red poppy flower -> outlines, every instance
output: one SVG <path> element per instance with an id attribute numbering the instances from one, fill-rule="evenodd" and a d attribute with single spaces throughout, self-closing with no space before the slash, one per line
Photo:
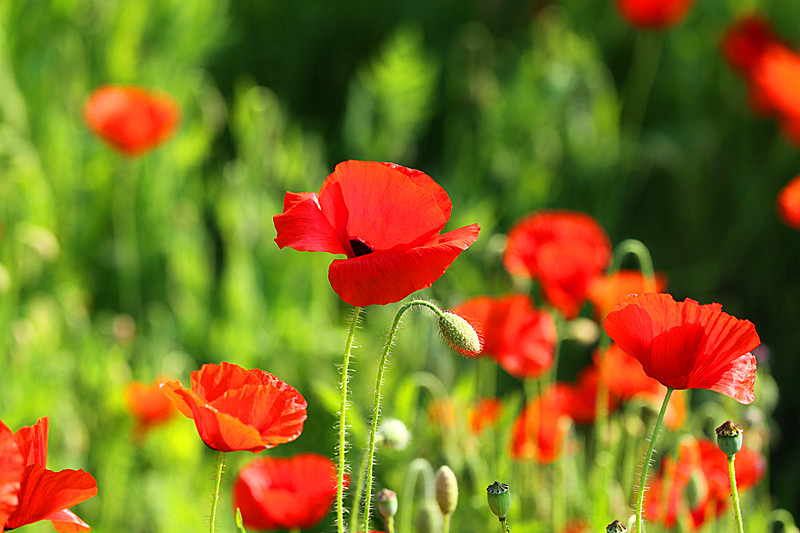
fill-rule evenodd
<path id="1" fill-rule="evenodd" d="M 750 15 L 739 19 L 727 29 L 722 39 L 721 48 L 724 56 L 730 66 L 748 78 L 760 61 L 761 55 L 768 45 L 775 42 L 779 42 L 779 38 L 774 32 L 769 22 L 759 15 Z"/>
<path id="2" fill-rule="evenodd" d="M 233 487 L 234 506 L 241 510 L 243 522 L 246 527 L 259 530 L 300 529 L 308 529 L 319 523 L 330 512 L 336 492 L 337 485 L 335 464 L 329 458 L 313 453 L 307 453 L 288 458 L 266 458 L 257 460 L 244 467 L 239 473 Z"/>
<path id="3" fill-rule="evenodd" d="M 788 183 L 780 192 L 777 199 L 777 208 L 778 214 L 782 221 L 789 226 L 796 229 L 800 229 L 800 176 L 797 176 Z"/>
<path id="4" fill-rule="evenodd" d="M 651 282 L 639 270 L 620 270 L 611 274 L 596 278 L 590 284 L 588 296 L 595 308 L 595 315 L 598 321 L 602 321 L 615 305 L 626 298 L 630 293 L 663 292 L 666 287 L 666 277 L 660 273 L 656 274 L 655 279 Z"/>
<path id="5" fill-rule="evenodd" d="M 502 400 L 495 398 L 480 398 L 473 407 L 468 408 L 469 425 L 472 432 L 479 435 L 486 427 L 495 425 L 502 414 L 503 404 Z"/>
<path id="6" fill-rule="evenodd" d="M 13 529 L 42 520 L 49 520 L 57 531 L 67 533 L 88 532 L 92 529 L 68 508 L 97 495 L 97 485 L 94 477 L 82 470 L 51 471 L 46 469 L 47 447 L 49 421 L 46 417 L 41 419 L 33 426 L 20 428 L 14 435 L 0 420 L 0 531 Z"/>
<path id="7" fill-rule="evenodd" d="M 629 24 L 638 28 L 649 29 L 664 29 L 678 24 L 683 21 L 694 0 L 617 0 L 616 4 L 621 15 Z"/>
<path id="8" fill-rule="evenodd" d="M 668 294 L 653 294 L 632 295 L 615 307 L 604 322 L 605 330 L 621 349 L 639 360 L 646 374 L 672 389 L 707 389 L 722 393 L 746 404 L 754 399 L 753 389 L 755 380 L 756 358 L 749 352 L 761 343 L 752 322 L 738 319 L 722 311 L 719 304 L 700 305 L 697 301 L 687 299 L 683 302 L 677 302 Z"/>
<path id="9" fill-rule="evenodd" d="M 283 213 L 273 216 L 277 233 L 276 242 L 280 248 L 288 246 L 301 251 L 319 251 L 346 255 L 347 259 L 334 260 L 329 269 L 329 279 L 333 289 L 346 302 L 355 306 L 394 303 L 418 290 L 428 287 L 441 276 L 457 257 L 477 239 L 480 228 L 475 224 L 440 234 L 450 217 L 452 205 L 446 192 L 427 175 L 419 171 L 394 164 L 362 161 L 347 161 L 337 165 L 333 173 L 325 179 L 319 193 L 285 193 Z"/>
<path id="10" fill-rule="evenodd" d="M 152 428 L 168 421 L 175 416 L 177 412 L 172 402 L 161 388 L 160 383 L 164 380 L 156 380 L 151 386 L 135 381 L 128 384 L 125 393 L 125 398 L 129 411 L 135 421 L 134 433 L 141 438 Z"/>
<path id="11" fill-rule="evenodd" d="M 764 47 L 752 72 L 752 79 L 769 103 L 782 119 L 800 119 L 800 54 L 779 42 L 771 42 Z"/>
<path id="12" fill-rule="evenodd" d="M 206 364 L 191 374 L 191 390 L 184 389 L 180 381 L 162 383 L 162 388 L 181 413 L 194 420 L 201 438 L 210 448 L 224 452 L 246 450 L 255 453 L 295 439 L 301 434 L 306 416 L 307 403 L 304 398 L 292 387 L 271 374 L 259 369 L 248 370 L 231 363 L 224 362 L 220 365 Z"/>
<path id="13" fill-rule="evenodd" d="M 128 156 L 139 155 L 155 147 L 167 139 L 175 131 L 179 118 L 179 111 L 174 101 L 167 95 L 147 91 L 139 87 L 107 85 L 97 89 L 90 95 L 85 107 L 85 119 L 90 129 L 114 148 Z"/>
<path id="14" fill-rule="evenodd" d="M 567 400 L 563 408 L 573 421 L 578 424 L 588 424 L 593 422 L 596 416 L 597 388 L 599 378 L 597 370 L 593 365 L 583 369 L 579 374 L 577 384 L 559 383 L 555 386 L 563 388 Z M 608 398 L 607 412 L 612 412 L 618 407 L 618 400 L 612 396 Z"/>
<path id="15" fill-rule="evenodd" d="M 551 386 L 542 396 L 529 402 L 515 421 L 512 430 L 511 448 L 510 453 L 512 458 L 516 460 L 535 460 L 543 464 L 548 464 L 554 462 L 566 452 L 573 453 L 577 443 L 568 440 L 569 436 L 569 415 L 566 408 L 574 398 L 567 388 L 558 386 Z"/>
<path id="16" fill-rule="evenodd" d="M 587 296 L 590 284 L 606 267 L 611 257 L 611 244 L 605 232 L 592 217 L 582 213 L 556 210 L 537 212 L 519 221 L 509 232 L 507 248 L 504 257 L 505 268 L 512 274 L 527 276 L 539 281 L 545 299 L 570 319 L 576 317 Z"/>
<path id="17" fill-rule="evenodd" d="M 482 336 L 484 345 L 483 351 L 491 356 L 509 373 L 519 378 L 535 378 L 540 376 L 552 366 L 557 336 L 556 327 L 550 314 L 541 310 L 534 309 L 532 300 L 527 295 L 507 295 L 497 298 L 483 296 L 468 300 L 451 311 L 466 319 Z"/>

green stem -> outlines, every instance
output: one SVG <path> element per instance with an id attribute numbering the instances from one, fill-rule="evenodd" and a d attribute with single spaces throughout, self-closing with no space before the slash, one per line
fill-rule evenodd
<path id="1" fill-rule="evenodd" d="M 508 530 L 507 521 L 505 518 L 501 518 L 499 519 L 501 527 L 501 531 L 504 533 L 508 533 Z"/>
<path id="2" fill-rule="evenodd" d="M 350 516 L 357 519 L 351 519 L 350 526 L 350 533 L 358 533 L 358 518 L 360 505 L 364 489 L 367 454 L 364 453 L 359 467 L 357 480 L 352 502 Z"/>
<path id="3" fill-rule="evenodd" d="M 225 452 L 218 452 L 216 467 L 215 484 L 214 492 L 212 494 L 212 499 L 210 517 L 210 524 L 209 533 L 215 533 L 215 525 L 218 501 L 219 499 L 221 482 L 225 459 Z"/>
<path id="4" fill-rule="evenodd" d="M 290 528 L 290 533 L 301 533 L 301 528 L 292 528 L 291 530 Z"/>
<path id="5" fill-rule="evenodd" d="M 729 471 L 733 503 L 734 507 L 735 515 L 738 527 L 738 533 L 744 533 L 743 521 L 741 511 L 735 475 L 735 470 L 734 463 L 735 455 L 728 457 Z"/>
<path id="6" fill-rule="evenodd" d="M 449 514 L 445 514 L 447 515 L 443 515 L 443 526 L 442 533 L 449 533 L 451 517 L 453 515 Z"/>
<path id="7" fill-rule="evenodd" d="M 390 516 L 386 520 L 387 533 L 395 533 L 394 524 L 394 517 Z"/>
<path id="8" fill-rule="evenodd" d="M 620 270 L 622 261 L 626 255 L 632 255 L 636 257 L 639 264 L 640 271 L 647 281 L 649 292 L 655 292 L 655 273 L 652 258 L 647 247 L 641 241 L 634 239 L 628 239 L 618 244 L 615 249 L 611 265 L 609 269 L 609 274 Z"/>
<path id="9" fill-rule="evenodd" d="M 667 387 L 667 391 L 657 419 L 655 425 L 643 466 L 639 482 L 636 515 L 636 526 L 635 533 L 642 533 L 642 514 L 644 495 L 646 483 L 646 478 L 650 463 L 653 454 L 658 433 L 662 424 L 673 388 Z"/>
<path id="10" fill-rule="evenodd" d="M 141 263 L 137 223 L 137 200 L 139 167 L 131 163 L 122 166 L 122 172 L 112 185 L 112 229 L 114 240 L 114 249 L 120 309 L 125 312 L 129 313 L 138 320 L 142 305 L 141 298 Z"/>
<path id="11" fill-rule="evenodd" d="M 430 302 L 423 300 L 413 300 L 400 307 L 396 314 L 386 342 L 378 368 L 375 386 L 374 401 L 366 462 L 366 483 L 363 521 L 364 531 L 369 531 L 369 521 L 370 517 L 372 482 L 376 434 L 380 411 L 382 387 L 390 353 L 402 316 L 409 308 L 416 306 L 426 306 L 440 317 L 444 314 L 437 306 Z"/>
<path id="12" fill-rule="evenodd" d="M 349 374 L 349 362 L 354 341 L 358 320 L 362 309 L 359 307 L 355 307 L 353 312 L 352 319 L 346 343 L 342 366 L 341 389 L 338 435 L 338 466 L 337 489 L 336 503 L 337 515 L 337 529 L 338 533 L 344 533 L 343 500 L 344 487 L 346 444 L 346 420 L 348 387 L 347 386 Z"/>

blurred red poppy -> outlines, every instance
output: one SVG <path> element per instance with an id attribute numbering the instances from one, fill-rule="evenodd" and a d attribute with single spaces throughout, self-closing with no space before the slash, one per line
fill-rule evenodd
<path id="1" fill-rule="evenodd" d="M 666 288 L 666 278 L 662 273 L 657 273 L 654 280 L 648 280 L 639 270 L 620 270 L 611 274 L 595 278 L 589 286 L 588 297 L 595 308 L 595 316 L 598 321 L 602 321 L 615 305 L 626 298 L 630 293 L 663 292 Z"/>
<path id="2" fill-rule="evenodd" d="M 333 289 L 346 302 L 355 306 L 394 303 L 418 290 L 428 287 L 441 276 L 457 257 L 477 239 L 480 228 L 475 224 L 440 234 L 450 217 L 452 205 L 447 194 L 432 178 L 420 171 L 389 163 L 352 160 L 340 163 L 324 181 L 319 193 L 285 193 L 283 212 L 273 217 L 277 233 L 275 241 L 281 249 L 286 246 L 302 251 L 319 251 L 346 255 L 347 259 L 334 260 L 329 269 L 329 279 Z"/>
<path id="3" fill-rule="evenodd" d="M 156 380 L 151 386 L 137 381 L 130 382 L 125 391 L 125 398 L 128 409 L 135 421 L 134 434 L 138 437 L 142 437 L 152 428 L 168 421 L 178 413 L 171 400 L 166 396 L 165 391 L 161 389 L 160 385 L 164 380 Z"/>
<path id="4" fill-rule="evenodd" d="M 292 387 L 271 374 L 259 369 L 248 370 L 231 363 L 224 362 L 220 365 L 206 364 L 191 374 L 191 390 L 185 389 L 180 381 L 162 383 L 162 388 L 181 413 L 194 420 L 201 438 L 212 449 L 224 452 L 247 450 L 256 453 L 296 439 L 301 433 L 307 416 L 305 399 Z"/>
<path id="5" fill-rule="evenodd" d="M 579 374 L 576 384 L 559 383 L 555 386 L 564 388 L 567 400 L 565 403 L 564 410 L 576 424 L 588 424 L 593 422 L 596 416 L 597 396 L 597 389 L 599 378 L 597 370 L 594 366 L 590 366 L 583 369 Z M 617 407 L 619 402 L 613 395 L 608 398 L 607 412 L 613 412 Z"/>
<path id="6" fill-rule="evenodd" d="M 611 256 L 610 242 L 605 232 L 591 216 L 582 213 L 558 210 L 537 212 L 526 217 L 514 225 L 508 235 L 508 243 L 504 258 L 505 267 L 512 274 L 531 277 L 540 283 L 545 300 L 558 309 L 569 319 L 574 318 L 586 300 L 590 284 L 606 268 Z"/>
<path id="7" fill-rule="evenodd" d="M 777 200 L 777 207 L 778 215 L 785 224 L 793 228 L 800 230 L 800 175 L 793 179 L 779 192 Z"/>
<path id="8" fill-rule="evenodd" d="M 616 0 L 617 7 L 623 18 L 630 24 L 638 28 L 649 29 L 664 29 L 682 23 L 694 0 Z"/>
<path id="9" fill-rule="evenodd" d="M 239 472 L 233 487 L 234 506 L 241 510 L 243 522 L 246 527 L 259 530 L 308 529 L 319 523 L 330 512 L 336 492 L 337 485 L 335 464 L 329 458 L 313 453 L 307 453 L 288 458 L 266 458 L 257 460 L 248 464 Z"/>
<path id="10" fill-rule="evenodd" d="M 770 42 L 764 46 L 752 71 L 752 80 L 778 115 L 785 119 L 800 119 L 800 54 L 779 42 Z"/>
<path id="11" fill-rule="evenodd" d="M 159 145 L 173 134 L 179 121 L 179 111 L 177 105 L 171 97 L 161 93 L 151 92 L 136 86 L 105 85 L 92 92 L 85 106 L 85 119 L 90 129 L 114 148 L 128 156 L 137 156 Z"/>
<path id="12" fill-rule="evenodd" d="M 749 352 L 761 343 L 752 323 L 746 320 L 740 320 L 722 311 L 719 304 L 702 305 L 688 298 L 683 302 L 676 302 L 669 293 L 632 295 L 615 307 L 604 322 L 605 330 L 621 349 L 639 360 L 646 374 L 672 389 L 707 389 L 722 393 L 746 404 L 753 401 L 756 364 L 756 358 Z"/>
<path id="13" fill-rule="evenodd" d="M 730 498 L 731 489 L 727 455 L 720 450 L 716 442 L 706 439 L 700 439 L 698 443 L 701 465 L 708 481 L 709 496 L 717 502 L 715 509 L 717 516 L 726 508 Z M 735 454 L 735 471 L 737 490 L 743 492 L 755 486 L 764 476 L 766 472 L 766 459 L 759 453 L 744 446 Z"/>
<path id="14" fill-rule="evenodd" d="M 486 427 L 493 426 L 497 423 L 502 413 L 503 403 L 499 398 L 480 398 L 474 405 L 468 408 L 469 427 L 473 433 L 478 434 L 482 432 Z"/>
<path id="15" fill-rule="evenodd" d="M 68 508 L 97 495 L 97 484 L 92 475 L 82 470 L 62 470 L 57 472 L 46 469 L 49 420 L 44 416 L 33 426 L 20 428 L 14 435 L 0 420 L 0 531 L 13 529 L 42 520 L 49 520 L 57 531 L 67 533 L 88 532 L 92 529 Z"/>
<path id="16" fill-rule="evenodd" d="M 725 32 L 722 40 L 721 47 L 724 56 L 729 65 L 738 72 L 749 77 L 759 62 L 762 53 L 769 44 L 780 41 L 774 32 L 770 23 L 760 15 L 753 14 L 737 19 Z"/>
<path id="17" fill-rule="evenodd" d="M 466 319 L 481 335 L 484 345 L 483 351 L 494 359 L 508 372 L 518 378 L 535 378 L 540 376 L 552 366 L 557 336 L 556 327 L 550 314 L 541 310 L 534 309 L 532 300 L 527 295 L 507 295 L 498 298 L 483 296 L 468 300 L 451 310 Z"/>
<path id="18" fill-rule="evenodd" d="M 530 401 L 524 408 L 513 424 L 510 453 L 512 458 L 519 461 L 534 460 L 543 464 L 553 463 L 565 453 L 572 453 L 577 444 L 569 439 L 570 418 L 567 412 L 567 407 L 572 400 L 572 396 L 568 389 L 560 386 L 551 386 L 543 395 Z"/>

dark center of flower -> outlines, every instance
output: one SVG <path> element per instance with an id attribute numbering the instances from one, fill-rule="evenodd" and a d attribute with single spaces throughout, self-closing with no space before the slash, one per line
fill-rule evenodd
<path id="1" fill-rule="evenodd" d="M 350 238 L 350 244 L 354 254 L 357 257 L 369 254 L 373 251 L 370 245 L 369 246 L 366 242 L 359 238 Z"/>

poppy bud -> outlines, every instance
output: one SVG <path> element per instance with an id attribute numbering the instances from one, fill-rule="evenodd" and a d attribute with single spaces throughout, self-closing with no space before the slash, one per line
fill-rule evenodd
<path id="1" fill-rule="evenodd" d="M 453 513 L 456 507 L 458 498 L 458 484 L 454 473 L 448 466 L 444 465 L 437 471 L 435 478 L 435 495 L 437 503 L 443 515 L 448 515 Z"/>
<path id="2" fill-rule="evenodd" d="M 418 512 L 415 523 L 417 533 L 439 533 L 442 529 L 443 525 L 442 521 L 442 517 L 434 502 L 430 500 L 425 500 Z"/>
<path id="3" fill-rule="evenodd" d="M 703 474 L 693 471 L 690 475 L 688 482 L 684 490 L 685 497 L 690 509 L 696 509 L 706 500 L 708 493 L 708 484 Z"/>
<path id="4" fill-rule="evenodd" d="M 384 488 L 377 493 L 376 496 L 377 508 L 382 517 L 387 520 L 394 517 L 398 508 L 398 500 L 395 492 Z"/>
<path id="5" fill-rule="evenodd" d="M 392 418 L 386 418 L 381 423 L 377 433 L 380 442 L 389 449 L 402 450 L 406 448 L 410 439 L 410 433 L 405 424 L 398 419 Z"/>
<path id="6" fill-rule="evenodd" d="M 466 356 L 477 355 L 482 349 L 480 338 L 471 324 L 462 317 L 454 313 L 445 311 L 439 317 L 439 328 L 442 335 L 446 342 L 455 350 Z"/>
<path id="7" fill-rule="evenodd" d="M 487 487 L 487 496 L 490 509 L 501 521 L 506 519 L 510 506 L 510 496 L 509 485 L 495 481 L 493 484 Z"/>
<path id="8" fill-rule="evenodd" d="M 718 447 L 730 458 L 732 457 L 741 449 L 743 440 L 743 428 L 740 426 L 730 421 L 726 421 L 716 429 Z"/>
<path id="9" fill-rule="evenodd" d="M 626 526 L 618 520 L 614 520 L 613 522 L 608 525 L 606 529 L 607 533 L 625 533 L 627 530 Z"/>

